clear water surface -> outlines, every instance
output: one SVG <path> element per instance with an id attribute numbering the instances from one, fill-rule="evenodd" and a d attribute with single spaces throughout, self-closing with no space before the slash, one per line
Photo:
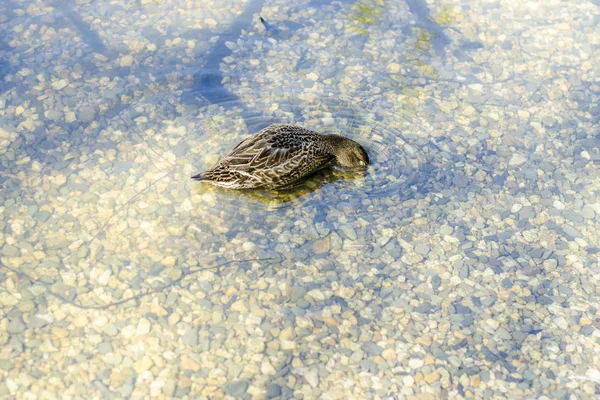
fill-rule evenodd
<path id="1" fill-rule="evenodd" d="M 600 234 L 600 107 L 600 10 L 598 1 L 432 0 L 135 0 L 2 0 L 0 12 L 0 398 L 282 398 L 286 399 L 595 398 L 600 395 Z M 190 176 L 211 166 L 240 140 L 274 122 L 286 122 L 347 136 L 365 145 L 373 162 L 365 176 L 353 176 L 336 169 L 321 172 L 290 191 L 244 192 L 221 190 L 189 180 Z"/>

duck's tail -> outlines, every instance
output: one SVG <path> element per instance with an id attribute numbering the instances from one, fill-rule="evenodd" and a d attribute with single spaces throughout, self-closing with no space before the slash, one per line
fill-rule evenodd
<path id="1" fill-rule="evenodd" d="M 197 181 L 199 181 L 207 180 L 207 179 L 202 172 L 199 174 L 195 175 L 190 178 Z"/>

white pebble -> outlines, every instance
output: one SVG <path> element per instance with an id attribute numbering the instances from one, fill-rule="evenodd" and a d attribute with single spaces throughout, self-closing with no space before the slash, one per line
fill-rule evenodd
<path id="1" fill-rule="evenodd" d="M 509 162 L 509 165 L 512 166 L 519 166 L 523 164 L 527 161 L 527 158 L 523 155 L 519 153 L 514 153 L 516 154 L 513 154 Z"/>
<path id="2" fill-rule="evenodd" d="M 136 329 L 136 334 L 139 335 L 145 335 L 149 333 L 151 328 L 151 324 L 150 323 L 147 319 L 143 318 L 139 320 L 139 322 Z"/>
<path id="3" fill-rule="evenodd" d="M 310 385 L 311 387 L 316 388 L 319 384 L 319 377 L 316 368 L 315 368 L 308 370 L 304 377 Z"/>
<path id="4" fill-rule="evenodd" d="M 317 81 L 319 77 L 318 73 L 312 72 L 306 75 L 307 79 L 314 81 Z"/>
<path id="5" fill-rule="evenodd" d="M 123 67 L 130 67 L 133 63 L 133 57 L 130 55 L 126 55 L 122 57 L 120 61 L 120 66 Z"/>

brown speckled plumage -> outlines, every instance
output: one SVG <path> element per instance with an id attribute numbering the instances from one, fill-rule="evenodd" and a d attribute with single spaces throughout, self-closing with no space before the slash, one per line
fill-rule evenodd
<path id="1" fill-rule="evenodd" d="M 342 136 L 321 134 L 301 127 L 284 124 L 274 124 L 239 143 L 232 152 L 211 169 L 192 177 L 197 180 L 206 181 L 214 185 L 234 189 L 265 188 L 272 189 L 291 185 L 304 177 L 337 161 L 341 166 L 351 168 L 366 167 L 369 161 L 365 150 L 357 143 Z"/>

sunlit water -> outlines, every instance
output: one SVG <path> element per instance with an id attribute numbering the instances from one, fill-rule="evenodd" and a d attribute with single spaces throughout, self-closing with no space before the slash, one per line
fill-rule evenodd
<path id="1" fill-rule="evenodd" d="M 186 396 L 193 398 L 451 398 L 591 398 L 600 395 L 600 319 L 598 308 L 600 109 L 598 6 L 595 2 L 339 1 L 60 1 L 6 0 L 0 3 L 0 219 L 0 396 L 23 398 Z M 319 172 L 293 188 L 279 191 L 232 191 L 192 181 L 189 177 L 212 166 L 240 141 L 272 123 L 292 123 L 325 133 L 339 133 L 364 145 L 373 163 L 363 175 L 334 168 Z"/>

